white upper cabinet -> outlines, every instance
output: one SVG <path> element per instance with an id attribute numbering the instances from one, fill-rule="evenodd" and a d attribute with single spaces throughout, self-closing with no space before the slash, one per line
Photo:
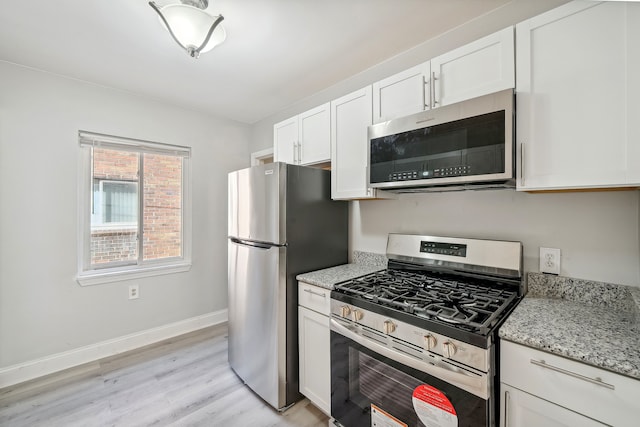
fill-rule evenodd
<path id="1" fill-rule="evenodd" d="M 330 104 L 327 103 L 274 125 L 274 160 L 294 164 L 306 165 L 327 162 L 331 160 L 330 125 Z"/>
<path id="2" fill-rule="evenodd" d="M 427 62 L 404 71 L 384 79 L 373 84 L 373 119 L 374 123 L 378 123 L 386 121 L 396 117 L 400 117 L 422 111 L 431 107 L 427 103 L 430 96 L 429 85 L 426 84 L 430 71 L 430 64 Z"/>
<path id="3" fill-rule="evenodd" d="M 298 129 L 298 120 L 297 116 L 281 122 L 274 125 L 274 161 L 296 164 L 297 157 Z"/>
<path id="4" fill-rule="evenodd" d="M 432 59 L 425 63 L 404 71 L 373 84 L 374 124 L 407 115 L 514 87 L 515 83 L 514 62 L 514 34 L 512 26 Z"/>
<path id="5" fill-rule="evenodd" d="M 446 105 L 515 87 L 515 72 L 514 31 L 513 27 L 509 27 L 437 57 L 431 60 L 431 80 L 433 89 L 431 104 L 435 107 Z"/>
<path id="6" fill-rule="evenodd" d="M 625 2 L 595 3 L 577 0 L 516 25 L 516 44 L 517 160 L 518 177 L 517 186 L 519 190 L 544 190 L 635 186 L 640 182 L 640 109 L 637 101 L 640 94 L 638 79 L 640 72 L 640 32 L 638 28 L 640 4 Z"/>
<path id="7" fill-rule="evenodd" d="M 627 44 L 626 48 L 627 84 L 627 89 L 626 104 L 628 121 L 627 122 L 627 182 L 631 184 L 640 184 L 640 76 L 640 4 L 636 3 L 627 3 Z"/>
<path id="8" fill-rule="evenodd" d="M 368 187 L 367 166 L 368 126 L 372 125 L 372 86 L 367 87 L 342 97 L 331 102 L 331 148 L 332 198 L 336 200 L 343 199 L 366 199 L 380 197 L 382 193 Z"/>
<path id="9" fill-rule="evenodd" d="M 327 103 L 299 115 L 299 164 L 304 165 L 330 161 L 331 157 L 330 128 L 330 104 Z"/>

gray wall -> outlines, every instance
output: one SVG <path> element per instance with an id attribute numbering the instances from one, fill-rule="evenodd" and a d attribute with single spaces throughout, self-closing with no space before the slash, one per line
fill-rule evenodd
<path id="1" fill-rule="evenodd" d="M 638 248 L 640 191 L 577 193 L 531 194 L 507 190 L 495 190 L 411 195 L 401 195 L 398 200 L 357 201 L 351 203 L 350 218 L 350 244 L 352 249 L 380 253 L 385 253 L 387 234 L 394 232 L 522 241 L 524 249 L 524 271 L 539 271 L 539 246 L 561 248 L 561 275 L 586 279 L 640 286 L 640 253 Z"/>
<path id="2" fill-rule="evenodd" d="M 386 237 L 389 232 L 404 232 L 515 240 L 523 241 L 525 252 L 525 271 L 538 271 L 538 246 L 555 247 L 562 249 L 562 274 L 581 278 L 614 282 L 640 286 L 640 195 L 638 191 L 560 194 L 530 194 L 504 190 L 476 192 L 404 195 L 397 200 L 352 202 L 350 214 L 350 249 L 384 253 Z M 251 132 L 251 147 L 253 152 L 273 145 L 273 124 L 313 107 L 336 98 L 440 54 L 552 8 L 567 1 L 561 0 L 532 1 L 528 0 L 514 0 L 501 8 L 416 47 L 300 102 L 281 112 L 253 125 Z"/>
<path id="3" fill-rule="evenodd" d="M 227 307 L 226 274 L 227 172 L 249 165 L 249 131 L 246 126 L 163 104 L 123 92 L 0 62 L 0 368 L 221 310 Z M 81 287 L 75 280 L 77 265 L 78 129 L 192 147 L 193 247 L 193 267 L 187 272 L 134 280 L 140 287 L 140 299 L 127 300 L 128 281 Z"/>

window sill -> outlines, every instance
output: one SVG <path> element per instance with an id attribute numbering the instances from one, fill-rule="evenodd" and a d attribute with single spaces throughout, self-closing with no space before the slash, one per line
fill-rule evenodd
<path id="1" fill-rule="evenodd" d="M 191 267 L 191 262 L 180 262 L 180 263 L 146 266 L 139 266 L 122 270 L 102 270 L 95 270 L 87 272 L 79 273 L 76 279 L 80 286 L 88 286 L 114 282 L 123 281 L 141 278 L 189 271 Z"/>

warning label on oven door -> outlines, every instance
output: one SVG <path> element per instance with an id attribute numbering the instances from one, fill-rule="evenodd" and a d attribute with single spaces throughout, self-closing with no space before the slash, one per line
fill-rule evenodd
<path id="1" fill-rule="evenodd" d="M 458 427 L 458 418 L 455 410 L 453 406 L 446 396 L 440 390 L 428 385 L 420 385 L 414 390 L 412 399 L 414 408 L 421 422 L 427 427 Z"/>
<path id="2" fill-rule="evenodd" d="M 408 427 L 407 424 L 402 422 L 373 404 L 371 404 L 371 427 Z"/>

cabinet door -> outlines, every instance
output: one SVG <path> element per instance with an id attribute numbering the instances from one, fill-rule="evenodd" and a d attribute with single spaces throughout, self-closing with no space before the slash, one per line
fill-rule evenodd
<path id="1" fill-rule="evenodd" d="M 626 99 L 627 109 L 627 124 L 628 128 L 627 139 L 628 149 L 627 168 L 628 174 L 626 183 L 640 185 L 640 100 L 640 55 L 640 3 L 627 2 L 625 5 L 627 9 L 627 27 L 628 31 L 627 42 L 627 95 Z"/>
<path id="2" fill-rule="evenodd" d="M 274 161 L 279 162 L 283 162 L 291 164 L 297 163 L 298 153 L 297 155 L 298 131 L 298 117 L 296 116 L 281 122 L 274 125 Z"/>
<path id="3" fill-rule="evenodd" d="M 380 81 L 373 84 L 373 122 L 377 123 L 419 112 L 430 108 L 429 101 L 431 97 L 428 81 L 430 73 L 430 65 L 427 61 L 427 63 L 416 66 Z"/>
<path id="4" fill-rule="evenodd" d="M 330 339 L 329 318 L 299 305 L 298 311 L 299 333 L 299 391 L 308 398 L 316 406 L 328 415 L 330 414 Z"/>
<path id="5" fill-rule="evenodd" d="M 519 190 L 609 187 L 626 183 L 626 135 L 627 27 L 626 4 L 617 2 L 596 3 L 588 2 L 572 2 L 516 25 L 516 88 L 518 143 L 518 169 L 520 174 L 517 184 Z"/>
<path id="6" fill-rule="evenodd" d="M 485 37 L 435 58 L 431 60 L 431 77 L 434 90 L 433 99 L 435 107 L 446 105 L 503 90 L 515 87 L 514 28 L 510 27 Z"/>
<path id="7" fill-rule="evenodd" d="M 298 116 L 299 132 L 299 163 L 304 165 L 330 161 L 331 155 L 330 130 L 330 104 L 327 103 L 303 113 Z"/>
<path id="8" fill-rule="evenodd" d="M 331 102 L 331 145 L 332 157 L 331 161 L 332 187 L 332 199 L 340 199 L 369 198 L 373 197 L 373 191 L 367 185 L 367 160 L 368 128 L 372 123 L 372 88 L 369 86 Z"/>
<path id="9" fill-rule="evenodd" d="M 501 384 L 501 398 L 500 402 L 501 408 L 500 427 L 565 427 L 569 426 L 592 427 L 601 427 L 606 425 L 594 420 L 542 399 L 509 386 L 505 384 Z"/>

